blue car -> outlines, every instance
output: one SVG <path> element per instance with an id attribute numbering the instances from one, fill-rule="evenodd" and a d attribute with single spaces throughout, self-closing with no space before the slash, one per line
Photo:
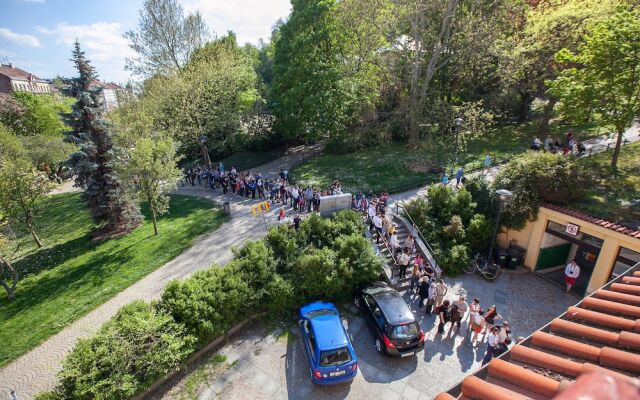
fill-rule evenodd
<path id="1" fill-rule="evenodd" d="M 299 311 L 299 324 L 304 344 L 309 362 L 312 382 L 319 384 L 335 384 L 352 380 L 356 376 L 358 367 L 356 355 L 341 320 L 341 316 L 334 304 L 326 302 L 312 302 L 302 307 Z"/>

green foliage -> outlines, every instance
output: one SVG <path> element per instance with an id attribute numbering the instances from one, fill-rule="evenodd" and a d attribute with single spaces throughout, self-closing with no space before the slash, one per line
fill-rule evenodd
<path id="1" fill-rule="evenodd" d="M 83 204 L 80 192 L 44 197 L 40 205 L 42 210 L 41 216 L 35 220 L 37 232 L 44 238 L 44 247 L 39 250 L 28 232 L 17 231 L 15 240 L 21 244 L 13 259 L 13 265 L 21 273 L 21 279 L 17 287 L 15 300 L 11 301 L 0 295 L 0 319 L 2 323 L 0 334 L 0 366 L 5 364 L 29 351 L 142 278 L 171 260 L 193 245 L 194 238 L 215 231 L 226 219 L 222 211 L 210 200 L 186 196 L 171 195 L 170 213 L 159 218 L 158 223 L 163 235 L 154 236 L 152 225 L 147 222 L 129 235 L 98 243 L 93 242 L 90 234 L 94 226 Z M 143 212 L 148 220 L 150 216 L 148 208 L 143 206 Z M 0 254 L 13 254 L 12 246 L 7 253 L 0 247 Z"/>
<path id="2" fill-rule="evenodd" d="M 406 205 L 407 211 L 427 240 L 434 248 L 439 266 L 448 274 L 453 275 L 462 272 L 462 268 L 470 262 L 470 251 L 483 252 L 487 250 L 492 233 L 491 217 L 493 213 L 487 215 L 477 214 L 477 206 L 472 197 L 471 193 L 464 188 L 455 191 L 451 186 L 435 185 L 430 187 L 427 198 L 417 198 Z"/>
<path id="3" fill-rule="evenodd" d="M 82 399 L 127 399 L 147 388 L 151 383 L 169 372 L 194 350 L 195 338 L 185 334 L 183 325 L 176 324 L 170 316 L 141 301 L 136 301 L 124 307 L 90 339 L 81 339 L 66 358 L 60 376 L 60 391 L 65 398 Z"/>
<path id="4" fill-rule="evenodd" d="M 606 124 L 614 126 L 619 138 L 612 159 L 612 168 L 616 168 L 621 142 L 621 134 L 629 127 L 640 112 L 640 74 L 637 69 L 640 64 L 640 9 L 620 7 L 614 15 L 596 24 L 580 46 L 575 54 L 569 50 L 563 49 L 557 53 L 556 60 L 566 67 L 555 81 L 549 82 L 549 92 L 561 100 L 559 110 L 566 117 L 574 121 L 583 121 L 594 113 Z"/>
<path id="5" fill-rule="evenodd" d="M 514 194 L 506 204 L 501 224 L 511 229 L 522 229 L 528 220 L 536 218 L 539 207 L 542 202 L 547 202 L 557 204 L 567 204 L 583 198 L 586 189 L 589 185 L 588 177 L 584 174 L 574 158 L 556 154 L 541 152 L 529 152 L 510 161 L 505 167 L 500 170 L 493 183 L 494 189 L 507 189 Z"/>
<path id="6" fill-rule="evenodd" d="M 24 147 L 20 141 L 5 125 L 0 122 L 0 159 L 5 160 L 10 159 L 21 158 L 25 157 L 25 151 Z"/>
<path id="7" fill-rule="evenodd" d="M 40 95 L 28 92 L 15 92 L 12 95 L 20 106 L 19 112 L 14 112 L 10 109 L 3 109 L 0 113 L 0 122 L 4 124 L 17 135 L 22 136 L 36 136 L 41 135 L 45 136 L 60 137 L 65 128 L 60 115 L 64 107 L 56 102 L 52 96 Z"/>
<path id="8" fill-rule="evenodd" d="M 92 218 L 98 227 L 98 237 L 108 237 L 112 235 L 126 233 L 138 226 L 141 218 L 137 205 L 130 201 L 115 170 L 116 160 L 112 135 L 103 118 L 103 110 L 97 90 L 90 87 L 97 74 L 80 48 L 80 44 L 76 40 L 73 52 L 73 61 L 80 76 L 73 79 L 73 89 L 77 98 L 70 121 L 72 131 L 67 133 L 67 140 L 80 146 L 78 151 L 72 155 L 70 162 L 74 171 L 76 185 L 84 189 L 83 196 Z"/>
<path id="9" fill-rule="evenodd" d="M 138 202 L 147 202 L 151 210 L 154 233 L 158 235 L 157 224 L 157 216 L 165 214 L 169 208 L 169 197 L 165 194 L 176 188 L 176 183 L 181 177 L 181 172 L 177 166 L 178 157 L 176 151 L 176 146 L 171 138 L 153 137 L 146 137 L 138 140 L 133 148 L 126 150 L 126 155 L 123 162 L 117 164 L 116 170 L 122 178 L 124 183 L 135 196 Z"/>
<path id="10" fill-rule="evenodd" d="M 333 140 L 339 140 L 347 133 L 347 129 L 355 123 L 362 112 L 372 106 L 378 95 L 377 84 L 379 78 L 376 65 L 368 62 L 379 46 L 369 53 L 363 53 L 364 58 L 358 58 L 356 52 L 358 38 L 364 39 L 364 35 L 355 35 L 353 31 L 363 24 L 364 19 L 341 19 L 341 10 L 349 7 L 334 0 L 310 1 L 294 0 L 292 12 L 285 24 L 280 27 L 275 49 L 273 69 L 274 74 L 272 91 L 277 130 L 285 139 L 314 140 L 327 135 Z M 375 43 L 380 33 L 369 37 Z"/>

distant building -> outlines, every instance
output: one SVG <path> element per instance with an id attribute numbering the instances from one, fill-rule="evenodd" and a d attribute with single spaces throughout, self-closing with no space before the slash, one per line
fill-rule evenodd
<path id="1" fill-rule="evenodd" d="M 51 93 L 51 86 L 44 80 L 30 73 L 16 67 L 10 63 L 8 64 L 0 64 L 0 92 L 9 94 L 18 91 L 25 91 L 35 93 Z"/>
<path id="2" fill-rule="evenodd" d="M 91 83 L 91 88 L 96 88 L 98 87 L 102 89 L 102 101 L 104 106 L 107 111 L 117 108 L 118 106 L 117 92 L 123 90 L 121 87 L 113 83 L 107 82 L 103 82 L 96 80 Z"/>

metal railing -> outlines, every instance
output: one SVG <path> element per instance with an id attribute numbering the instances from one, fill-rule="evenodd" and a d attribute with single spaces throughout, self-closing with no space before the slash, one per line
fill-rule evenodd
<path id="1" fill-rule="evenodd" d="M 396 211 L 396 215 L 400 216 L 399 210 L 401 207 L 404 212 L 404 216 L 408 219 L 412 226 L 414 231 L 416 232 L 421 240 L 427 248 L 436 264 L 434 267 L 439 265 L 437 261 L 436 256 L 434 251 L 414 221 L 405 207 L 401 202 L 395 202 Z"/>

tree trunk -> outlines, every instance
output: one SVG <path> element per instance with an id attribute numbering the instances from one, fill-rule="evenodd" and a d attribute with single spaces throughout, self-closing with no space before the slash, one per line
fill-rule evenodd
<path id="1" fill-rule="evenodd" d="M 0 285 L 6 290 L 7 294 L 9 300 L 15 300 L 15 289 L 17 285 L 19 278 L 19 272 L 13 267 L 9 261 L 0 256 L 0 263 L 5 264 L 7 269 L 12 273 L 13 277 L 13 281 L 10 286 L 5 280 L 0 280 Z"/>
<path id="2" fill-rule="evenodd" d="M 613 157 L 612 155 L 611 167 L 614 172 L 617 172 L 617 163 L 622 143 L 623 133 L 624 135 L 624 129 L 618 129 L 616 144 L 614 150 Z"/>
<path id="3" fill-rule="evenodd" d="M 154 235 L 157 236 L 158 236 L 158 234 L 157 221 L 155 208 L 153 206 L 151 202 L 150 203 L 150 207 L 152 215 L 153 226 L 154 228 Z"/>
<path id="4" fill-rule="evenodd" d="M 43 246 L 43 244 L 39 238 L 34 228 L 32 223 L 30 221 L 26 223 L 32 236 L 36 243 L 38 248 L 42 248 Z"/>
<path id="5" fill-rule="evenodd" d="M 408 140 L 408 144 L 411 149 L 417 148 L 418 144 L 418 132 L 417 113 L 418 115 L 417 106 L 417 100 L 412 93 L 410 100 L 409 109 L 409 125 Z"/>
<path id="6" fill-rule="evenodd" d="M 550 98 L 547 103 L 544 107 L 542 116 L 540 122 L 538 132 L 541 137 L 546 136 L 549 132 L 549 125 L 551 117 L 553 114 L 553 110 L 555 105 L 557 101 L 555 98 Z"/>
<path id="7" fill-rule="evenodd" d="M 519 118 L 519 122 L 523 122 L 527 120 L 529 112 L 529 108 L 531 103 L 531 96 L 529 92 L 523 92 L 521 91 L 519 92 L 521 100 L 519 115 L 518 120 Z"/>
<path id="8" fill-rule="evenodd" d="M 201 148 L 203 155 L 204 160 L 206 164 L 207 168 L 211 168 L 211 163 L 207 148 L 205 144 L 201 143 Z"/>

